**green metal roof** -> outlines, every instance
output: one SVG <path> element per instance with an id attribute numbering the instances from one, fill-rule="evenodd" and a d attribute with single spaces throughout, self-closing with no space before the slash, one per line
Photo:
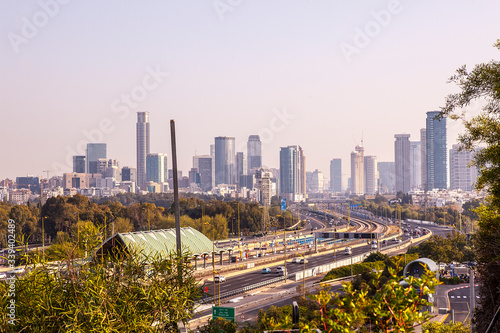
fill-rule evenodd
<path id="1" fill-rule="evenodd" d="M 176 233 L 175 229 L 161 229 L 159 230 L 143 231 L 124 233 L 118 233 L 106 240 L 97 251 L 104 249 L 109 249 L 121 243 L 130 249 L 134 248 L 142 252 L 145 256 L 162 254 L 165 255 L 172 251 L 176 251 Z M 192 255 L 208 254 L 212 252 L 213 248 L 212 241 L 196 229 L 189 227 L 181 228 L 181 242 L 183 251 L 187 249 Z M 215 252 L 227 251 L 231 248 L 222 248 L 214 247 Z"/>

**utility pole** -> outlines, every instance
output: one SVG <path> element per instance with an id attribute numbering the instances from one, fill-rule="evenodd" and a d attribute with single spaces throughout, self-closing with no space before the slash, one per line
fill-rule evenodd
<path id="1" fill-rule="evenodd" d="M 287 276 L 286 264 L 287 256 L 287 252 L 286 229 L 286 219 L 285 215 L 283 215 L 284 219 L 284 255 L 284 264 L 285 270 L 284 274 L 285 278 L 285 282 L 286 284 Z"/>
<path id="2" fill-rule="evenodd" d="M 177 159 L 176 148 L 175 123 L 174 119 L 170 120 L 171 136 L 172 157 L 173 171 L 174 198 L 175 210 L 175 219 L 176 237 L 176 241 L 177 253 L 179 257 L 181 257 L 182 251 L 181 239 L 180 224 L 180 209 L 179 205 L 178 184 Z"/>

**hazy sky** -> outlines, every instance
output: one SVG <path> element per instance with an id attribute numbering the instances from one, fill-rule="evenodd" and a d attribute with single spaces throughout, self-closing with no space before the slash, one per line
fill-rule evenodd
<path id="1" fill-rule="evenodd" d="M 345 176 L 350 176 L 349 154 L 363 137 L 366 155 L 376 155 L 379 161 L 394 161 L 394 133 L 409 133 L 412 141 L 419 141 L 419 129 L 425 127 L 425 113 L 443 106 L 445 96 L 458 89 L 447 81 L 457 68 L 500 58 L 492 44 L 500 37 L 500 1 L 345 1 L 323 0 L 184 0 L 141 1 L 65 0 L 17 1 L 0 0 L 0 179 L 29 175 L 45 176 L 44 170 L 71 170 L 71 155 L 85 153 L 82 149 L 89 140 L 108 143 L 108 158 L 117 158 L 122 166 L 136 166 L 136 111 L 150 111 L 152 151 L 171 155 L 169 120 L 176 119 L 179 168 L 187 175 L 194 154 L 207 154 L 215 136 L 235 136 L 238 150 L 246 152 L 246 142 L 250 134 L 260 134 L 263 141 L 263 164 L 279 168 L 279 147 L 298 144 L 305 150 L 308 172 L 318 168 L 329 178 L 329 160 L 342 157 Z M 454 144 L 461 125 L 448 121 L 448 145 Z"/>

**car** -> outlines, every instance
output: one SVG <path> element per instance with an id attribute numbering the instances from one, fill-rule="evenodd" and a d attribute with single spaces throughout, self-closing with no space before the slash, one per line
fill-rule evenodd
<path id="1" fill-rule="evenodd" d="M 0 279 L 4 279 L 7 278 L 7 274 L 3 272 L 0 272 Z"/>
<path id="2" fill-rule="evenodd" d="M 308 263 L 308 260 L 304 258 L 301 258 L 299 262 L 301 264 Z"/>
<path id="3" fill-rule="evenodd" d="M 347 255 L 351 255 L 352 253 L 352 248 L 348 246 L 345 248 L 345 254 Z"/>
<path id="4" fill-rule="evenodd" d="M 374 250 L 378 249 L 378 248 L 377 244 L 371 244 L 371 249 L 376 249 Z"/>
<path id="5" fill-rule="evenodd" d="M 216 277 L 215 275 L 214 282 L 219 283 L 225 282 L 226 280 L 226 278 L 222 275 L 217 275 Z"/>
<path id="6" fill-rule="evenodd" d="M 299 257 L 296 257 L 292 259 L 292 263 L 299 263 L 300 259 Z"/>
<path id="7" fill-rule="evenodd" d="M 271 273 L 271 269 L 269 268 L 263 268 L 261 272 L 263 274 L 267 274 Z"/>
<path id="8" fill-rule="evenodd" d="M 286 270 L 285 269 L 283 266 L 278 266 L 276 269 L 276 271 L 279 275 Z"/>

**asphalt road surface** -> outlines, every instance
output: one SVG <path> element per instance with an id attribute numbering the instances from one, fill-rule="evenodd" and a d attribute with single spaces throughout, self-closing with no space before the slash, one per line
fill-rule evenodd
<path id="1" fill-rule="evenodd" d="M 446 318 L 445 322 L 450 322 L 454 319 L 456 321 L 460 322 L 464 322 L 469 321 L 471 317 L 470 310 L 470 300 L 471 302 L 470 287 L 468 286 L 460 286 L 455 289 L 449 290 L 448 296 L 450 304 L 450 315 Z M 479 299 L 479 287 L 477 286 L 475 287 L 476 303 L 477 303 Z M 453 309 L 453 315 L 451 312 Z"/>

